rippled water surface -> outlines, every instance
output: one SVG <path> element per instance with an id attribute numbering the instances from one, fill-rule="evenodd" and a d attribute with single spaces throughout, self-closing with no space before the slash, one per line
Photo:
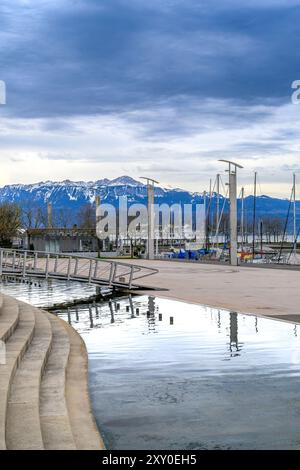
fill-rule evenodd
<path id="1" fill-rule="evenodd" d="M 115 449 L 300 449 L 300 340 L 296 326 L 289 323 L 233 313 L 162 299 L 143 296 L 79 306 L 60 314 L 80 332 L 87 344 L 90 362 L 90 388 L 94 412 L 107 447 Z M 45 286 L 39 291 L 44 297 L 41 302 L 45 306 L 45 299 L 58 301 L 57 292 L 64 298 L 75 293 L 66 283 L 58 283 L 44 294 Z M 39 295 L 30 293 L 26 295 L 26 286 L 22 286 L 22 298 L 36 304 L 40 302 Z M 2 286 L 1 290 L 17 296 L 19 286 Z M 82 289 L 88 288 L 80 285 L 75 290 L 78 297 L 84 297 Z"/>
<path id="2" fill-rule="evenodd" d="M 87 284 L 77 282 L 48 279 L 50 280 L 32 279 L 24 281 L 22 279 L 12 280 L 4 279 L 2 283 L 0 281 L 0 292 L 13 296 L 21 300 L 32 304 L 39 307 L 46 307 L 58 303 L 63 303 L 92 296 L 96 294 L 96 288 Z"/>

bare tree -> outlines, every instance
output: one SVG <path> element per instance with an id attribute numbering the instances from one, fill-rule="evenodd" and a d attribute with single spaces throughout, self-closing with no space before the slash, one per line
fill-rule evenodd
<path id="1" fill-rule="evenodd" d="M 19 207 L 15 204 L 11 203 L 5 203 L 0 206 L 0 245 L 10 245 L 12 238 L 17 235 L 18 230 L 21 226 L 21 211 Z"/>
<path id="2" fill-rule="evenodd" d="M 25 201 L 22 205 L 22 224 L 26 229 L 45 227 L 47 224 L 47 217 L 46 210 L 33 203 L 29 201 Z"/>
<path id="3" fill-rule="evenodd" d="M 94 229 L 96 224 L 96 218 L 95 211 L 94 207 L 90 204 L 84 204 L 80 209 L 78 213 L 78 219 L 79 227 L 81 228 L 90 229 Z"/>
<path id="4" fill-rule="evenodd" d="M 54 218 L 54 226 L 61 228 L 67 228 L 71 226 L 71 225 L 73 214 L 72 210 L 69 208 L 62 208 L 57 211 L 56 212 Z"/>

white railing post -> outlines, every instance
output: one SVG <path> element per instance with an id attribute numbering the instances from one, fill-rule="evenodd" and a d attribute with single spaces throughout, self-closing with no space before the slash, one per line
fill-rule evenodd
<path id="1" fill-rule="evenodd" d="M 91 283 L 92 277 L 92 264 L 93 260 L 91 258 L 89 266 L 89 283 Z"/>
<path id="2" fill-rule="evenodd" d="M 115 263 L 113 262 L 111 262 L 111 266 L 109 280 L 109 284 L 111 287 L 113 280 L 114 282 L 115 274 Z"/>
<path id="3" fill-rule="evenodd" d="M 58 261 L 58 256 L 57 254 L 55 258 L 54 269 L 54 273 L 57 273 Z"/>
<path id="4" fill-rule="evenodd" d="M 26 275 L 26 265 L 27 257 L 27 253 L 25 250 L 23 258 L 23 277 L 27 276 Z"/>
<path id="5" fill-rule="evenodd" d="M 97 276 L 98 264 L 98 260 L 95 261 L 94 277 L 96 280 Z"/>
<path id="6" fill-rule="evenodd" d="M 132 266 L 131 269 L 129 281 L 129 289 L 131 289 L 133 277 L 134 271 L 134 266 Z"/>
<path id="7" fill-rule="evenodd" d="M 38 253 L 36 252 L 35 251 L 34 258 L 34 270 L 38 269 L 37 268 Z"/>
<path id="8" fill-rule="evenodd" d="M 68 260 L 67 276 L 67 279 L 70 280 L 71 266 L 71 255 Z"/>
<path id="9" fill-rule="evenodd" d="M 74 272 L 74 276 L 76 276 L 78 271 L 78 258 L 75 258 L 75 265 Z"/>
<path id="10" fill-rule="evenodd" d="M 48 279 L 49 275 L 49 262 L 50 254 L 48 254 L 46 260 L 45 275 L 46 279 Z"/>
<path id="11" fill-rule="evenodd" d="M 0 249 L 0 276 L 2 275 L 2 271 L 3 267 L 2 269 L 3 263 L 3 251 L 4 250 Z"/>

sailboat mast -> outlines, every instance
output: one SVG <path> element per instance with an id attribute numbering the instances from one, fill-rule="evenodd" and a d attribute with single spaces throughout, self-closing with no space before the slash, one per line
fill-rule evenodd
<path id="1" fill-rule="evenodd" d="M 293 224 L 294 250 L 294 255 L 296 255 L 297 241 L 297 233 L 296 214 L 296 175 L 294 172 L 293 177 Z"/>
<path id="2" fill-rule="evenodd" d="M 253 210 L 253 223 L 252 238 L 253 236 L 252 243 L 252 251 L 253 259 L 254 261 L 255 253 L 255 238 L 256 220 L 256 205 L 257 187 L 257 172 L 255 172 L 254 175 L 254 191 Z"/>
<path id="3" fill-rule="evenodd" d="M 219 213 L 220 195 L 220 174 L 217 174 L 216 179 L 216 190 L 217 194 L 216 207 L 216 230 L 217 230 L 219 223 Z"/>

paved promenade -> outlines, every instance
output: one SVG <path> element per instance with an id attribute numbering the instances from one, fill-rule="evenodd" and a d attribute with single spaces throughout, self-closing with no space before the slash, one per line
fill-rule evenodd
<path id="1" fill-rule="evenodd" d="M 158 268 L 160 273 L 139 282 L 141 284 L 167 290 L 154 293 L 162 297 L 179 300 L 242 312 L 281 317 L 290 321 L 300 322 L 300 270 L 295 270 L 248 267 L 235 267 L 220 265 L 216 265 L 170 261 L 157 261 L 139 260 L 137 264 Z"/>

